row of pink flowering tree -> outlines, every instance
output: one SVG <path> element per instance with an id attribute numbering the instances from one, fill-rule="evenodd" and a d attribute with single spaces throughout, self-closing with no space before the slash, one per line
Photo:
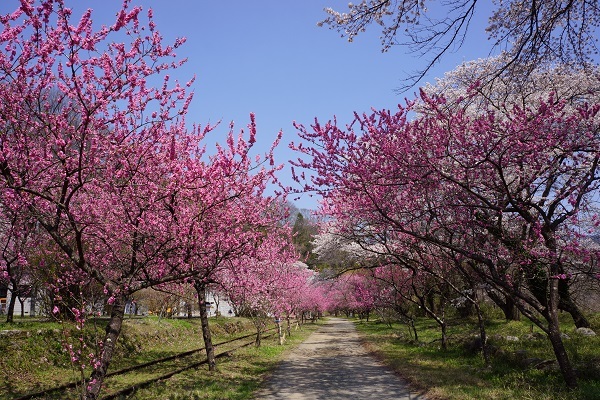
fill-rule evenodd
<path id="1" fill-rule="evenodd" d="M 422 91 L 420 97 L 395 111 L 384 110 L 362 115 L 357 114 L 350 125 L 340 128 L 334 120 L 323 124 L 317 121 L 309 129 L 298 125 L 302 142 L 292 146 L 303 155 L 295 164 L 314 173 L 307 187 L 320 193 L 323 198 L 321 211 L 333 221 L 338 234 L 376 255 L 381 265 L 394 265 L 398 268 L 446 275 L 445 282 L 452 283 L 449 273 L 484 285 L 511 301 L 522 313 L 548 335 L 567 386 L 577 387 L 577 379 L 562 339 L 558 313 L 559 309 L 570 311 L 578 325 L 586 325 L 569 296 L 569 283 L 582 275 L 598 280 L 597 247 L 584 245 L 598 227 L 597 205 L 600 180 L 600 145 L 599 104 L 583 101 L 580 97 L 558 100 L 553 92 L 537 96 L 524 104 L 506 96 L 499 107 L 478 98 L 476 81 L 471 90 L 465 89 L 465 95 L 450 99 Z M 436 273 L 425 260 L 442 256 L 447 261 Z M 469 107 L 477 99 L 477 108 Z"/>
<path id="2" fill-rule="evenodd" d="M 225 271 L 226 276 L 222 278 L 219 291 L 228 298 L 236 310 L 236 314 L 251 317 L 257 330 L 256 346 L 260 345 L 262 332 L 266 326 L 267 319 L 273 318 L 277 325 L 280 343 L 283 344 L 285 335 L 282 330 L 282 322 L 287 322 L 287 335 L 291 333 L 291 317 L 301 317 L 305 312 L 318 313 L 324 311 L 328 305 L 322 295 L 321 284 L 318 280 L 315 271 L 309 269 L 307 265 L 299 261 L 297 252 L 290 244 L 289 240 L 291 233 L 290 229 L 282 229 L 279 240 L 272 240 L 261 244 L 254 255 L 234 260 L 235 265 Z"/>
<path id="3" fill-rule="evenodd" d="M 226 268 L 237 268 L 238 259 L 257 257 L 257 248 L 280 235 L 282 217 L 277 196 L 266 195 L 267 186 L 276 182 L 273 150 L 279 139 L 264 156 L 251 154 L 257 136 L 253 115 L 247 132 L 236 135 L 232 128 L 222 145 L 208 151 L 203 143 L 213 127 L 187 127 L 185 117 L 192 97 L 187 89 L 193 81 L 183 84 L 170 78 L 169 73 L 182 64 L 173 53 L 185 40 L 180 38 L 166 46 L 155 26 L 150 9 L 145 16 L 126 0 L 112 25 L 95 26 L 90 9 L 77 19 L 62 0 L 23 0 L 14 12 L 0 17 L 2 25 L 0 63 L 0 113 L 3 119 L 0 140 L 0 194 L 2 233 L 2 277 L 18 289 L 23 270 L 47 269 L 47 264 L 33 262 L 31 244 L 44 242 L 42 260 L 51 259 L 54 279 L 47 283 L 54 296 L 54 314 L 68 314 L 82 325 L 94 304 L 70 301 L 92 285 L 102 290 L 111 314 L 106 331 L 95 351 L 72 351 L 72 361 L 83 370 L 92 367 L 81 397 L 97 399 L 122 327 L 125 305 L 135 292 L 148 287 L 193 285 L 203 311 L 206 291 L 209 284 L 220 283 Z M 212 351 L 206 314 L 203 323 L 207 352 Z"/>

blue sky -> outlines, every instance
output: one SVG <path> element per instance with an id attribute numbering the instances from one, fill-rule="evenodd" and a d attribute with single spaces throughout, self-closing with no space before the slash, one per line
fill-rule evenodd
<path id="1" fill-rule="evenodd" d="M 398 88 L 407 74 L 423 66 L 425 62 L 401 47 L 395 47 L 385 54 L 381 52 L 378 27 L 374 26 L 350 43 L 336 32 L 325 27 L 317 27 L 317 22 L 325 18 L 324 7 L 345 10 L 348 1 L 330 0 L 307 0 L 301 1 L 279 0 L 231 1 L 185 0 L 133 0 L 133 4 L 153 8 L 157 28 L 168 42 L 179 36 L 187 37 L 187 43 L 178 50 L 179 56 L 188 58 L 188 63 L 173 75 L 184 83 L 195 74 L 194 100 L 187 118 L 189 123 L 195 122 L 203 125 L 223 120 L 221 128 L 212 133 L 214 140 L 218 142 L 233 119 L 239 129 L 247 126 L 250 111 L 256 114 L 258 130 L 258 147 L 266 152 L 280 129 L 285 133 L 277 154 L 278 162 L 283 163 L 298 156 L 286 148 L 288 143 L 297 139 L 293 121 L 308 125 L 317 117 L 324 121 L 336 116 L 340 122 L 350 122 L 354 111 L 363 112 L 374 108 L 394 108 L 416 92 L 417 88 L 400 95 L 394 89 Z M 484 29 L 487 22 L 488 10 L 481 10 L 463 47 L 445 58 L 433 69 L 424 82 L 433 80 L 463 61 L 487 56 L 490 48 Z M 100 24 L 111 24 L 121 4 L 119 0 L 79 0 L 66 3 L 75 5 L 75 16 L 87 7 L 94 10 L 94 21 Z M 316 208 L 316 199 L 305 195 L 294 203 L 301 208 Z M 1 13 L 11 10 L 19 3 L 15 0 L 2 0 Z M 290 169 L 287 165 L 279 176 L 284 183 L 292 184 Z"/>

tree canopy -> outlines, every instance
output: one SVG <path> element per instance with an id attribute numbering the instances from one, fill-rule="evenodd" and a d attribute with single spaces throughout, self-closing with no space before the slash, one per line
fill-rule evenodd
<path id="1" fill-rule="evenodd" d="M 523 71 L 523 67 L 557 62 L 584 67 L 594 63 L 598 53 L 598 43 L 597 30 L 600 25 L 600 8 L 595 0 L 566 1 L 554 0 L 543 1 L 533 0 L 522 0 L 494 1 L 486 30 L 491 43 L 490 54 L 506 52 L 505 62 L 489 73 L 494 76 L 503 71 L 515 68 Z M 350 41 L 373 25 L 381 27 L 381 42 L 383 52 L 396 45 L 405 46 L 426 60 L 425 64 L 407 79 L 406 88 L 421 80 L 430 69 L 447 53 L 462 45 L 467 35 L 473 34 L 471 25 L 478 11 L 489 4 L 479 0 L 446 0 L 439 2 L 424 0 L 362 0 L 357 3 L 349 3 L 347 11 L 340 11 L 329 8 L 325 10 L 328 15 L 319 25 L 326 25 L 339 32 Z"/>

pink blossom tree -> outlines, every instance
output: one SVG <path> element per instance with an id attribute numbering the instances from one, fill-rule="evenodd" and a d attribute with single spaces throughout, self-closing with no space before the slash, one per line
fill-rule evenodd
<path id="1" fill-rule="evenodd" d="M 387 265 L 373 269 L 371 272 L 372 277 L 376 280 L 379 293 L 379 303 L 384 309 L 391 310 L 402 322 L 406 323 L 415 342 L 419 341 L 418 333 L 414 322 L 417 315 L 415 311 L 414 302 L 415 298 L 411 294 L 417 286 L 413 280 L 414 274 L 410 269 L 399 267 L 396 265 Z"/>
<path id="2" fill-rule="evenodd" d="M 8 207 L 21 207 L 29 212 L 53 240 L 74 268 L 75 277 L 66 276 L 63 281 L 75 282 L 92 278 L 104 287 L 112 312 L 99 355 L 92 357 L 93 368 L 85 395 L 88 399 L 97 397 L 120 331 L 126 298 L 134 291 L 159 281 L 174 279 L 165 263 L 166 256 L 176 243 L 169 228 L 174 221 L 168 206 L 170 189 L 166 182 L 174 167 L 171 145 L 178 132 L 184 132 L 182 117 L 191 98 L 178 83 L 169 88 L 167 74 L 161 88 L 150 88 L 145 84 L 149 78 L 176 66 L 170 62 L 160 62 L 173 56 L 173 46 L 164 47 L 151 19 L 145 31 L 139 24 L 140 7 L 131 9 L 126 1 L 113 25 L 93 31 L 90 9 L 85 13 L 76 26 L 71 25 L 71 11 L 61 2 L 42 1 L 38 4 L 24 0 L 15 12 L 2 17 L 3 29 L 2 40 L 5 50 L 0 57 L 1 78 L 0 93 L 6 134 L 2 137 L 1 169 L 3 198 Z M 107 42 L 117 31 L 130 39 L 129 45 Z M 85 318 L 85 305 L 77 312 L 78 318 Z M 177 39 L 175 47 L 183 42 Z"/>
<path id="3" fill-rule="evenodd" d="M 273 158 L 273 150 L 279 138 L 264 158 L 250 157 L 250 151 L 255 140 L 256 130 L 253 114 L 249 128 L 249 138 L 246 142 L 241 135 L 236 139 L 231 131 L 225 147 L 219 146 L 215 155 L 210 157 L 211 162 L 200 180 L 189 186 L 190 190 L 185 197 L 187 204 L 186 222 L 178 221 L 183 228 L 181 235 L 183 243 L 182 265 L 189 266 L 190 281 L 193 285 L 198 297 L 205 346 L 210 370 L 215 370 L 215 360 L 205 303 L 208 287 L 221 284 L 223 272 L 232 267 L 236 260 L 253 257 L 262 242 L 269 241 L 270 236 L 277 235 L 277 227 L 281 217 L 278 197 L 266 195 L 267 184 L 275 182 L 274 172 L 281 167 L 275 165 Z M 198 185 L 207 190 L 198 191 Z"/>
<path id="4" fill-rule="evenodd" d="M 597 66 L 590 65 L 585 68 L 575 68 L 571 65 L 556 63 L 551 66 L 545 65 L 529 65 L 530 73 L 517 76 L 504 72 L 490 81 L 489 74 L 508 61 L 505 54 L 500 56 L 468 62 L 445 74 L 443 78 L 437 80 L 435 85 L 428 85 L 423 89 L 431 96 L 442 94 L 446 100 L 445 107 L 462 109 L 470 115 L 477 115 L 482 110 L 490 108 L 495 110 L 499 119 L 503 114 L 507 118 L 511 118 L 514 105 L 527 108 L 536 105 L 540 98 L 547 99 L 551 96 L 553 102 L 564 102 L 564 111 L 568 113 L 576 112 L 577 108 L 586 103 L 598 103 L 600 99 L 600 83 Z M 592 269 L 588 267 L 578 268 L 571 262 L 570 271 L 559 283 L 559 308 L 570 313 L 577 327 L 589 327 L 589 323 L 571 296 L 576 291 L 571 287 L 575 284 L 579 284 L 584 275 L 589 275 Z M 513 312 L 513 300 L 509 297 L 502 298 L 495 290 L 488 293 L 503 310 L 508 319 L 518 318 L 518 313 Z M 581 215 L 575 223 L 581 227 L 576 229 L 580 232 L 574 234 L 579 237 L 580 242 L 589 242 L 590 233 L 582 226 L 586 223 Z M 537 290 L 537 296 L 544 296 L 543 291 Z"/>
<path id="5" fill-rule="evenodd" d="M 271 152 L 264 157 L 250 158 L 250 149 L 255 141 L 254 130 L 246 140 L 244 132 L 236 139 L 232 132 L 213 156 L 207 157 L 202 141 L 212 127 L 187 129 L 184 119 L 192 96 L 185 91 L 192 81 L 184 85 L 170 79 L 168 71 L 178 67 L 184 61 L 175 61 L 174 50 L 186 40 L 177 38 L 172 45 L 164 45 L 148 10 L 147 22 L 142 22 L 141 9 L 125 1 L 112 25 L 94 28 L 90 9 L 74 24 L 71 10 L 61 1 L 41 0 L 37 2 L 23 0 L 17 11 L 0 17 L 4 29 L 0 38 L 4 50 L 0 55 L 0 100 L 4 129 L 0 142 L 0 195 L 5 209 L 24 209 L 53 241 L 60 252 L 58 267 L 63 275 L 59 284 L 80 286 L 91 280 L 103 288 L 111 314 L 104 338 L 99 344 L 100 354 L 89 354 L 92 370 L 82 396 L 93 400 L 98 397 L 121 329 L 125 305 L 132 294 L 143 288 L 192 279 L 204 280 L 203 268 L 213 262 L 230 256 L 241 243 L 250 243 L 245 234 L 256 227 L 256 208 L 266 204 L 260 200 L 250 214 L 250 200 L 257 200 L 276 169 Z M 85 319 L 89 304 L 70 310 L 81 324 Z M 244 237 L 236 244 L 231 244 L 224 231 L 232 237 Z M 75 359 L 77 364 L 85 369 L 85 360 Z"/>
<path id="6" fill-rule="evenodd" d="M 597 121 L 598 106 L 583 105 L 573 108 L 551 98 L 526 108 L 514 106 L 508 116 L 488 109 L 474 116 L 458 109 L 446 107 L 444 97 L 429 97 L 422 92 L 420 110 L 422 115 L 410 120 L 413 103 L 395 113 L 384 110 L 368 115 L 356 115 L 355 121 L 343 130 L 332 121 L 322 125 L 316 122 L 310 131 L 299 125 L 300 136 L 307 142 L 292 146 L 309 157 L 309 161 L 297 160 L 296 165 L 315 172 L 310 186 L 323 196 L 322 212 L 338 221 L 345 234 L 357 234 L 373 238 L 393 238 L 402 235 L 437 246 L 451 253 L 460 265 L 467 265 L 479 279 L 515 299 L 521 312 L 547 333 L 568 387 L 576 387 L 576 378 L 561 338 L 558 318 L 559 286 L 573 255 L 588 257 L 577 241 L 578 220 L 586 218 L 595 222 L 594 210 L 599 183 L 598 166 L 599 129 Z M 515 277 L 527 287 L 513 285 Z"/>
<path id="7" fill-rule="evenodd" d="M 257 336 L 256 345 L 260 346 L 261 336 L 268 318 L 274 318 L 277 322 L 281 344 L 284 340 L 281 329 L 281 319 L 286 319 L 288 323 L 288 333 L 291 316 L 300 312 L 306 306 L 305 297 L 309 295 L 309 290 L 314 273 L 303 263 L 298 261 L 300 256 L 293 247 L 291 230 L 284 225 L 279 230 L 264 240 L 257 249 L 255 254 L 237 259 L 225 273 L 221 280 L 221 289 L 242 315 L 247 315 L 252 318 L 257 329 Z"/>
<path id="8" fill-rule="evenodd" d="M 347 306 L 348 307 L 358 314 L 361 319 L 365 318 L 368 322 L 371 313 L 376 303 L 377 297 L 374 282 L 363 272 L 356 272 L 344 277 L 346 289 L 348 293 L 346 298 Z"/>

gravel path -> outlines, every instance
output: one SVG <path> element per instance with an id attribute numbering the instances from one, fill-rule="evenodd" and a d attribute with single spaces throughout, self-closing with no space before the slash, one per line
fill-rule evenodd
<path id="1" fill-rule="evenodd" d="M 288 356 L 286 360 L 278 367 L 263 389 L 254 398 L 258 400 L 274 400 L 278 399 L 295 400 L 315 400 L 324 399 L 328 400 L 347 399 L 357 400 L 366 399 L 391 400 L 426 400 L 423 395 L 410 391 L 400 378 L 366 352 L 360 342 L 354 325 L 349 321 L 337 318 L 330 318 L 327 323 L 315 332 Z"/>

